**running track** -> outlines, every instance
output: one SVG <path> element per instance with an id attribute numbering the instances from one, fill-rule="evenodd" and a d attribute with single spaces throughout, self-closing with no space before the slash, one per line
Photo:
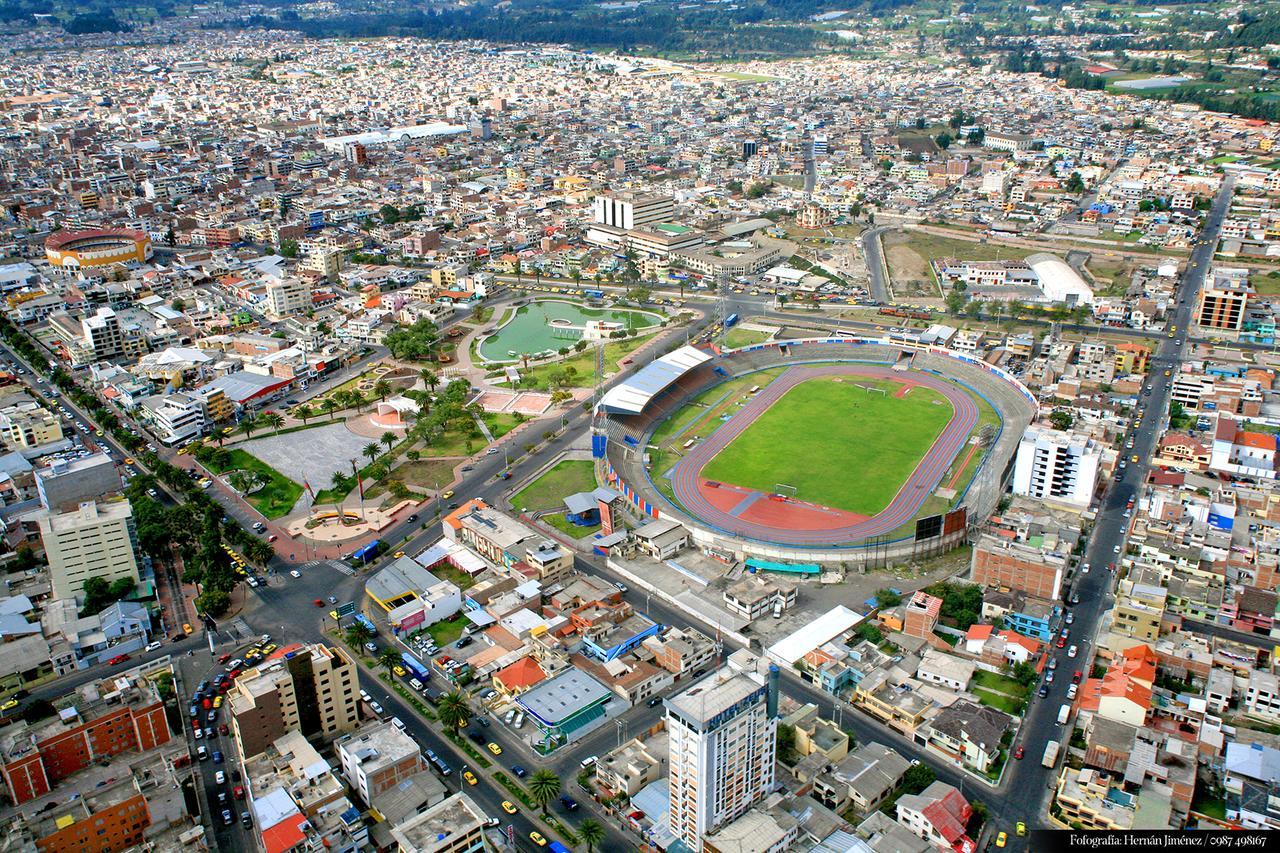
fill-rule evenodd
<path id="1" fill-rule="evenodd" d="M 979 419 L 979 410 L 972 398 L 961 388 L 933 374 L 913 371 L 906 373 L 879 366 L 859 364 L 818 367 L 792 367 L 763 389 L 730 419 L 684 456 L 672 473 L 673 492 L 684 509 L 695 517 L 725 532 L 763 541 L 792 545 L 841 545 L 890 532 L 912 519 L 940 483 L 948 467 L 962 448 Z M 705 465 L 752 424 L 756 418 L 800 382 L 825 376 L 862 377 L 911 382 L 938 392 L 953 405 L 954 415 L 935 442 L 886 508 L 877 515 L 842 528 L 821 530 L 787 529 L 751 523 L 713 505 L 703 494 L 704 482 L 701 472 Z"/>

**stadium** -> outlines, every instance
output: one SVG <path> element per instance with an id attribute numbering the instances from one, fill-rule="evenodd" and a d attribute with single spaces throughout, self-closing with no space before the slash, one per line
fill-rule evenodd
<path id="1" fill-rule="evenodd" d="M 133 261 L 144 262 L 152 257 L 152 244 L 145 233 L 131 229 L 94 229 L 90 230 L 57 232 L 45 240 L 46 256 L 51 265 L 57 268 L 72 269 L 97 267 Z"/>
<path id="2" fill-rule="evenodd" d="M 966 354 L 903 339 L 846 336 L 769 342 L 728 351 L 687 346 L 661 357 L 603 395 L 597 405 L 593 451 L 608 480 L 642 515 L 680 521 L 706 553 L 726 559 L 762 558 L 807 563 L 890 564 L 940 553 L 967 540 L 970 525 L 980 523 L 996 508 L 1020 437 L 1036 411 L 1036 400 L 1015 377 Z"/>

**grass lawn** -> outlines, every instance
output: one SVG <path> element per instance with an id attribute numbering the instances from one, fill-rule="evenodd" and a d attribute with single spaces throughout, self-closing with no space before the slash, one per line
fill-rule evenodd
<path id="1" fill-rule="evenodd" d="M 495 439 L 500 438 L 508 433 L 521 423 L 528 420 L 528 418 L 518 419 L 516 413 L 486 413 L 482 415 L 482 419 Z"/>
<path id="2" fill-rule="evenodd" d="M 995 691 L 1019 697 L 1026 697 L 1028 689 L 1016 681 L 1005 676 L 981 670 L 974 673 L 973 684 L 979 687 L 988 688 Z"/>
<path id="3" fill-rule="evenodd" d="M 456 460 L 427 459 L 414 462 L 405 462 L 393 468 L 389 477 L 401 480 L 407 484 L 427 489 L 437 489 L 444 490 L 454 479 L 453 468 L 460 463 Z"/>
<path id="4" fill-rule="evenodd" d="M 566 372 L 569 368 L 573 368 L 573 379 L 568 383 L 568 387 L 591 387 L 595 382 L 595 349 L 590 347 L 583 352 L 559 361 L 520 370 L 522 381 L 520 389 L 551 391 L 550 377 L 554 374 Z M 640 334 L 635 337 L 609 342 L 604 348 L 604 368 L 606 375 L 616 372 L 621 366 L 620 362 L 651 338 L 651 334 Z"/>
<path id="5" fill-rule="evenodd" d="M 589 460 L 564 460 L 512 497 L 512 504 L 518 511 L 533 511 L 559 509 L 563 504 L 563 498 L 574 493 L 595 489 L 594 464 Z"/>
<path id="6" fill-rule="evenodd" d="M 445 563 L 442 563 L 432 568 L 432 574 L 442 580 L 446 580 L 456 585 L 463 591 L 476 583 L 472 576 L 456 568 Z"/>
<path id="7" fill-rule="evenodd" d="M 447 645 L 457 640 L 461 635 L 469 620 L 461 613 L 449 619 L 439 621 L 427 627 L 426 631 L 433 639 L 436 645 L 442 649 Z"/>
<path id="8" fill-rule="evenodd" d="M 955 413 L 937 391 L 917 386 L 903 399 L 892 395 L 898 384 L 846 376 L 841 382 L 831 378 L 809 380 L 791 389 L 703 468 L 704 477 L 771 493 L 780 482 L 796 486 L 799 499 L 871 516 L 885 508 Z M 888 394 L 870 393 L 858 385 L 884 387 Z"/>
<path id="9" fill-rule="evenodd" d="M 567 519 L 564 513 L 550 513 L 540 517 L 541 521 L 575 539 L 581 538 L 599 531 L 602 525 L 581 526 L 574 524 Z"/>
<path id="10" fill-rule="evenodd" d="M 1256 273 L 1250 277 L 1250 283 L 1259 295 L 1280 295 L 1280 271 L 1273 271 L 1262 274 Z"/>
<path id="11" fill-rule="evenodd" d="M 240 469 L 254 471 L 264 478 L 265 484 L 261 489 L 246 496 L 246 500 L 267 518 L 272 519 L 281 517 L 289 513 L 304 490 L 301 485 L 287 478 L 270 466 L 242 449 L 229 449 L 229 466 L 218 473 Z"/>
<path id="12" fill-rule="evenodd" d="M 973 689 L 973 693 L 979 700 L 983 704 L 1016 716 L 1020 714 L 1020 701 L 1003 695 L 980 689 Z"/>
<path id="13" fill-rule="evenodd" d="M 731 348 L 736 348 L 762 342 L 772 337 L 772 333 L 768 332 L 738 328 L 733 328 L 725 335 L 724 345 Z"/>

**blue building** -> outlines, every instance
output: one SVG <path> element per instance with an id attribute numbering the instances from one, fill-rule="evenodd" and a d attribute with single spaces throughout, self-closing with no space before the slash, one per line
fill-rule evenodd
<path id="1" fill-rule="evenodd" d="M 988 621 L 1003 620 L 1004 627 L 1017 633 L 1047 643 L 1053 639 L 1054 634 L 1051 624 L 1057 613 L 1057 608 L 1048 602 L 1028 596 L 1019 590 L 1007 591 L 989 591 L 984 595 L 982 617 Z"/>
<path id="2" fill-rule="evenodd" d="M 659 634 L 662 626 L 642 615 L 633 613 L 621 622 L 605 626 L 603 631 L 597 629 L 589 633 L 582 642 L 583 653 L 601 662 L 614 660 L 639 646 L 646 638 Z"/>

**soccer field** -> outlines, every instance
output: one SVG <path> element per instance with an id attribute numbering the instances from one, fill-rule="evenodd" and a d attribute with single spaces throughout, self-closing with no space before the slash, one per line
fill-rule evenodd
<path id="1" fill-rule="evenodd" d="M 953 406 L 935 391 L 916 385 L 903 398 L 893 396 L 898 384 L 850 376 L 838 381 L 832 378 L 814 379 L 797 385 L 776 402 L 702 469 L 703 478 L 772 493 L 780 483 L 796 486 L 796 499 L 870 516 L 880 513 L 890 502 L 954 415 Z M 886 388 L 889 393 L 870 392 L 858 385 Z"/>

